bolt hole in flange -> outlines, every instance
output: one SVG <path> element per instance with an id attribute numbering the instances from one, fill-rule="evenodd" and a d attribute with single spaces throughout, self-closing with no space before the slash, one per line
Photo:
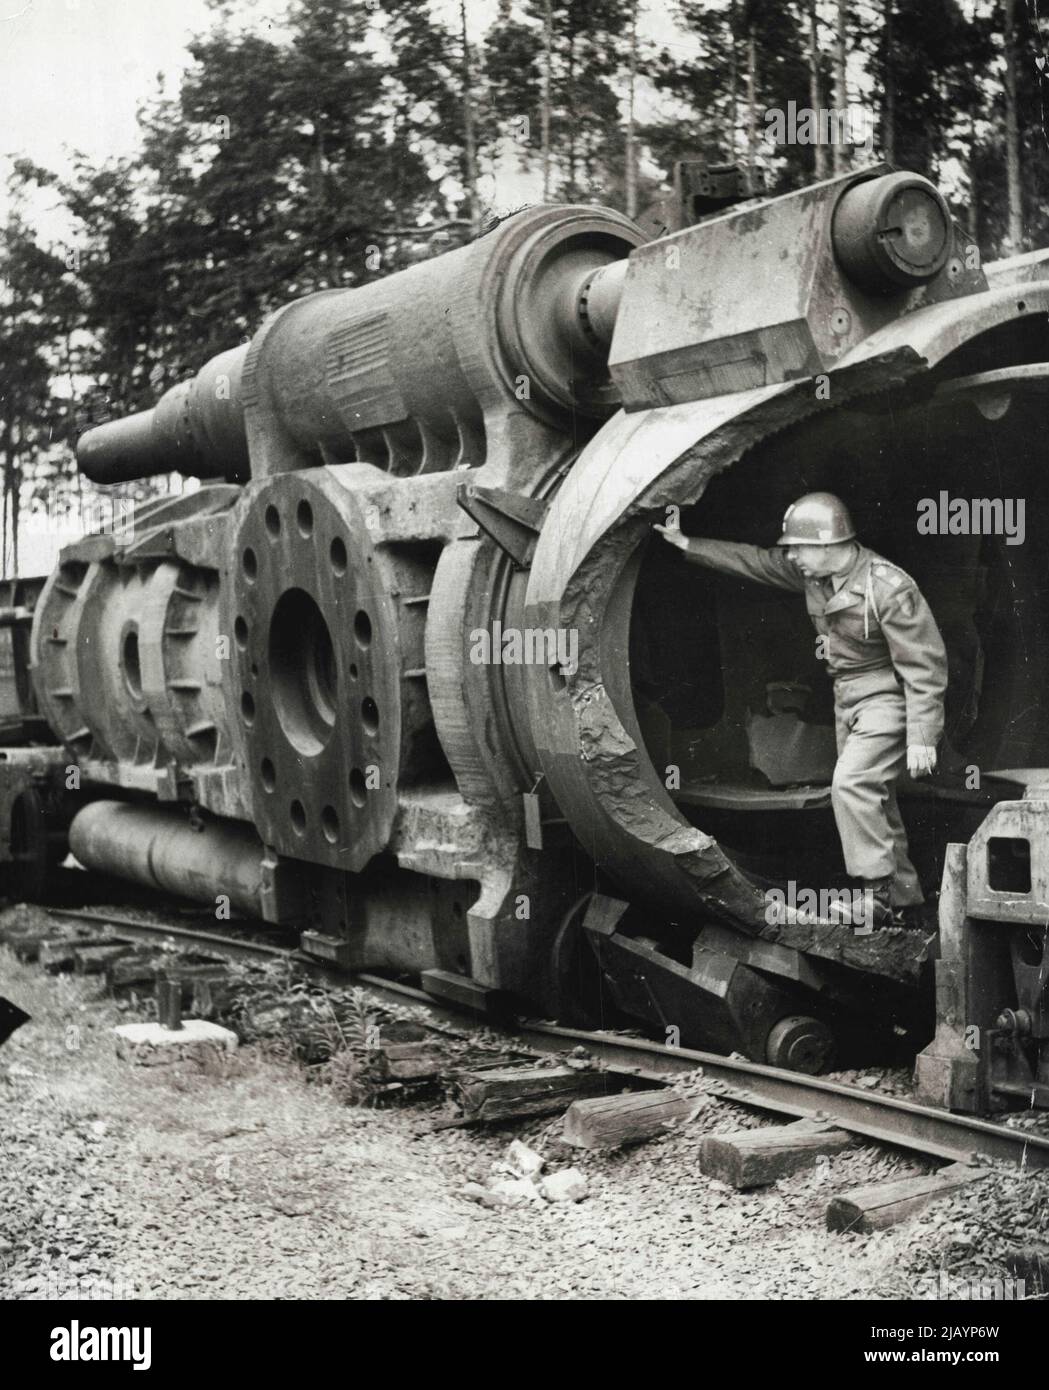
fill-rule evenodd
<path id="1" fill-rule="evenodd" d="M 241 712 L 245 723 L 250 726 L 254 723 L 255 715 L 255 704 L 254 699 L 250 692 L 245 690 L 241 696 Z"/>
<path id="2" fill-rule="evenodd" d="M 299 502 L 296 512 L 296 523 L 301 536 L 306 539 L 312 536 L 314 525 L 314 517 L 312 508 L 308 500 L 304 499 Z"/>
<path id="3" fill-rule="evenodd" d="M 350 775 L 350 795 L 355 806 L 361 808 L 366 804 L 367 796 L 367 788 L 364 775 L 359 768 L 352 768 Z"/>
<path id="4" fill-rule="evenodd" d="M 330 552 L 330 560 L 333 571 L 337 577 L 342 577 L 346 572 L 348 564 L 348 558 L 345 544 L 340 537 L 336 537 L 331 541 Z"/>
<path id="5" fill-rule="evenodd" d="M 370 645 L 372 638 L 372 627 L 370 618 L 364 610 L 358 610 L 354 620 L 354 632 L 357 642 L 363 647 Z"/>
<path id="6" fill-rule="evenodd" d="M 294 832 L 301 837 L 305 835 L 307 822 L 305 809 L 301 801 L 295 799 L 290 804 L 289 815 Z"/>
<path id="7" fill-rule="evenodd" d="M 260 773 L 262 782 L 265 789 L 268 793 L 272 793 L 275 789 L 276 783 L 276 774 L 273 762 L 268 757 L 262 759 L 260 766 Z"/>
<path id="8" fill-rule="evenodd" d="M 242 566 L 247 579 L 252 582 L 256 579 L 258 570 L 258 562 L 256 553 L 251 547 L 247 547 L 243 552 L 242 557 Z"/>
<path id="9" fill-rule="evenodd" d="M 266 507 L 264 515 L 266 530 L 273 539 L 277 539 L 281 532 L 281 520 L 279 511 L 272 503 Z"/>
<path id="10" fill-rule="evenodd" d="M 315 600 L 302 589 L 290 589 L 283 593 L 274 608 L 270 624 L 268 652 L 274 707 L 285 735 L 297 750 L 307 756 L 317 756 L 327 744 L 335 727 L 338 682 L 336 656 L 329 629 Z"/>
<path id="11" fill-rule="evenodd" d="M 368 734 L 373 735 L 379 734 L 379 709 L 375 700 L 369 696 L 362 701 L 361 710 L 361 717 L 364 728 Z"/>
<path id="12" fill-rule="evenodd" d="M 322 831 L 327 841 L 332 844 L 338 843 L 340 828 L 338 815 L 333 807 L 329 805 L 325 805 L 322 811 L 321 818 Z"/>
<path id="13" fill-rule="evenodd" d="M 235 620 L 234 625 L 234 637 L 236 644 L 240 650 L 245 650 L 248 644 L 249 630 L 246 620 L 242 616 L 238 615 Z"/>

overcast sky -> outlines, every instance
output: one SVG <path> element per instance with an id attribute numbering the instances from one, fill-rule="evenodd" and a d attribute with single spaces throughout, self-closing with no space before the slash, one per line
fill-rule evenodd
<path id="1" fill-rule="evenodd" d="M 0 0 L 0 151 L 24 153 L 46 166 L 56 167 L 64 164 L 63 145 L 75 146 L 96 157 L 132 149 L 136 138 L 135 113 L 141 100 L 155 90 L 156 75 L 162 72 L 173 86 L 186 60 L 184 41 L 207 24 L 205 0 Z"/>
<path id="2" fill-rule="evenodd" d="M 136 111 L 155 94 L 158 73 L 171 93 L 177 91 L 179 75 L 187 63 L 186 41 L 215 22 L 204 0 L 0 0 L 0 185 L 8 170 L 5 156 L 23 155 L 56 172 L 69 171 L 71 151 L 80 150 L 94 160 L 131 153 L 137 146 Z M 668 0 L 650 0 L 642 6 L 641 31 L 661 43 L 669 42 L 681 57 L 696 49 L 696 40 L 673 30 Z M 261 30 L 285 12 L 290 0 L 244 0 L 238 9 L 251 16 L 251 27 Z M 497 0 L 467 0 L 468 26 L 476 42 L 495 17 Z M 515 167 L 500 168 L 496 202 L 513 203 L 526 192 Z M 458 27 L 458 0 L 434 0 L 433 9 L 451 26 Z M 46 222 L 43 206 L 32 211 Z M 3 211 L 3 192 L 0 186 L 0 215 Z"/>

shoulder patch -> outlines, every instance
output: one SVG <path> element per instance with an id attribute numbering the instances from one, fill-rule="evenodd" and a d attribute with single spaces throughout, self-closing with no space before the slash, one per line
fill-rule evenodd
<path id="1" fill-rule="evenodd" d="M 891 570 L 887 565 L 879 564 L 874 567 L 874 572 L 876 576 L 883 579 L 895 588 L 904 582 L 905 577 L 902 572 Z"/>
<path id="2" fill-rule="evenodd" d="M 915 582 L 909 574 L 889 562 L 879 561 L 872 568 L 873 575 L 893 594 L 908 587 L 913 589 L 917 588 Z"/>

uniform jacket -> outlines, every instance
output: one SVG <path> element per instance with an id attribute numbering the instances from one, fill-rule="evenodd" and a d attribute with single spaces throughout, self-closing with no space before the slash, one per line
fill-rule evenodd
<path id="1" fill-rule="evenodd" d="M 686 557 L 693 563 L 777 587 L 804 593 L 807 609 L 818 632 L 828 638 L 827 658 L 838 705 L 852 705 L 856 698 L 902 687 L 906 703 L 907 743 L 933 745 L 942 737 L 948 660 L 943 641 L 931 611 L 913 579 L 898 567 L 862 545 L 857 545 L 857 556 L 841 587 L 835 593 L 829 580 L 807 580 L 781 547 L 767 548 L 709 539 L 689 539 Z"/>

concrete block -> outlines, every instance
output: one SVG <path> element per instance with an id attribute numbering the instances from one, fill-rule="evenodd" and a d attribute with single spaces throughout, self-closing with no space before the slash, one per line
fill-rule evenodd
<path id="1" fill-rule="evenodd" d="M 140 1065 L 161 1065 L 190 1059 L 199 1060 L 209 1052 L 233 1050 L 238 1044 L 237 1035 L 230 1030 L 207 1020 L 197 1019 L 185 1019 L 180 1029 L 167 1029 L 157 1022 L 135 1023 L 116 1026 L 112 1031 L 116 1040 L 116 1050 L 118 1058 Z"/>

